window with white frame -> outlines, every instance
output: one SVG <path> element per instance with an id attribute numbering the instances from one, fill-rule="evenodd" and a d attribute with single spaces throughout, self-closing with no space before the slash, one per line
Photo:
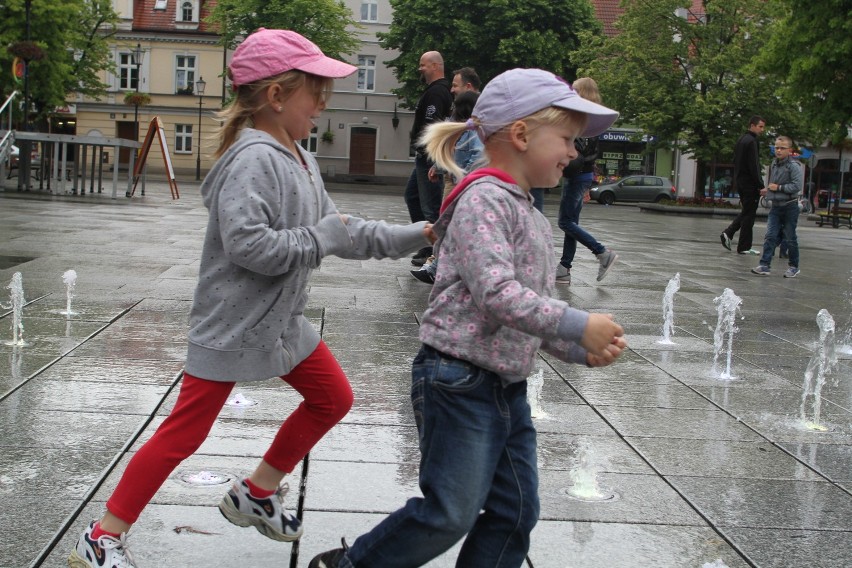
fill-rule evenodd
<path id="1" fill-rule="evenodd" d="M 175 143 L 174 145 L 176 153 L 192 153 L 193 135 L 193 126 L 190 124 L 175 124 Z"/>
<path id="2" fill-rule="evenodd" d="M 180 21 L 186 22 L 190 22 L 195 21 L 194 14 L 194 8 L 193 3 L 189 1 L 186 1 L 181 4 L 180 13 L 181 16 Z"/>
<path id="3" fill-rule="evenodd" d="M 195 80 L 196 62 L 196 57 L 189 55 L 176 55 L 175 74 L 175 86 L 176 92 L 184 94 L 192 94 Z"/>
<path id="4" fill-rule="evenodd" d="M 375 91 L 376 58 L 374 56 L 358 55 L 358 68 L 357 91 Z"/>
<path id="5" fill-rule="evenodd" d="M 374 22 L 378 21 L 377 12 L 377 0 L 362 0 L 361 5 L 361 14 L 360 20 L 367 22 Z"/>
<path id="6" fill-rule="evenodd" d="M 167 0 L 156 0 L 154 8 L 156 10 L 165 10 L 167 7 Z"/>
<path id="7" fill-rule="evenodd" d="M 137 66 L 135 64 L 133 53 L 119 53 L 118 62 L 118 90 L 129 90 L 136 91 L 139 79 Z"/>
<path id="8" fill-rule="evenodd" d="M 317 146 L 318 138 L 317 134 L 318 130 L 315 126 L 311 131 L 309 137 L 305 139 L 299 141 L 300 145 L 306 150 L 312 154 L 317 154 Z"/>

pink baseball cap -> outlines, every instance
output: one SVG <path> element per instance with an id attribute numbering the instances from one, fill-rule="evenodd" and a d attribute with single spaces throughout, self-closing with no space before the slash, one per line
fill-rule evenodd
<path id="1" fill-rule="evenodd" d="M 234 88 L 283 73 L 294 69 L 322 77 L 333 78 L 344 78 L 356 71 L 357 67 L 325 56 L 315 44 L 299 34 L 289 30 L 259 28 L 256 32 L 250 35 L 236 48 L 229 66 L 231 76 Z"/>
<path id="2" fill-rule="evenodd" d="M 516 68 L 504 72 L 492 79 L 483 90 L 474 107 L 472 115 L 478 119 L 479 125 L 477 130 L 482 140 L 506 126 L 551 106 L 572 110 L 586 114 L 588 118 L 586 127 L 581 136 L 590 137 L 599 135 L 606 131 L 619 116 L 618 112 L 583 98 L 565 81 L 552 73 L 539 69 L 528 69 Z"/>

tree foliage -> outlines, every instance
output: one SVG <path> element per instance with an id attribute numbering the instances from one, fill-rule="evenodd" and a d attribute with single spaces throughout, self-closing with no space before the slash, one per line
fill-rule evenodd
<path id="1" fill-rule="evenodd" d="M 698 165 L 696 193 L 703 196 L 704 169 L 709 161 L 730 159 L 735 140 L 746 130 L 749 116 L 759 114 L 766 119 L 769 133 L 783 133 L 795 138 L 807 137 L 813 132 L 785 99 L 775 80 L 757 72 L 755 64 L 773 29 L 771 6 L 762 0 L 703 0 L 701 13 L 690 12 L 693 3 L 683 0 L 640 0 L 625 4 L 626 11 L 616 24 L 621 33 L 614 38 L 598 38 L 585 34 L 581 36 L 583 46 L 571 55 L 583 74 L 596 79 L 601 88 L 605 103 L 619 110 L 622 122 L 637 126 L 656 137 L 658 145 L 675 147 L 694 156 Z"/>
<path id="2" fill-rule="evenodd" d="M 540 67 L 572 80 L 574 71 L 568 59 L 568 53 L 577 48 L 579 31 L 584 30 L 593 35 L 601 32 L 601 24 L 595 19 L 591 4 L 586 0 L 458 0 L 451 2 L 440 0 L 390 0 L 394 13 L 388 32 L 378 34 L 382 48 L 398 50 L 400 55 L 385 63 L 393 70 L 402 87 L 394 91 L 412 108 L 423 90 L 418 73 L 419 58 L 426 51 L 436 50 L 442 53 L 447 73 L 464 66 L 473 67 L 484 82 L 505 70 L 517 67 Z"/>
<path id="3" fill-rule="evenodd" d="M 37 110 L 38 118 L 44 119 L 55 107 L 64 105 L 69 93 L 76 92 L 97 98 L 106 92 L 107 86 L 101 79 L 103 71 L 112 65 L 109 55 L 108 40 L 118 19 L 110 0 L 30 0 L 30 37 L 45 53 L 44 58 L 29 63 L 29 82 L 30 100 Z M 9 71 L 14 57 L 9 51 L 10 46 L 26 39 L 26 0 L 7 0 L 0 5 L 0 91 L 6 96 L 16 89 L 23 91 L 23 85 L 16 83 Z"/>
<path id="4" fill-rule="evenodd" d="M 797 2 L 790 0 L 777 0 L 780 16 L 774 24 L 758 68 L 782 78 L 781 87 L 788 98 L 793 101 L 814 127 L 829 134 L 835 144 L 847 136 L 846 127 L 852 123 L 852 33 L 851 2 L 847 0 L 826 0 L 817 3 Z"/>
<path id="5" fill-rule="evenodd" d="M 324 53 L 330 57 L 341 59 L 356 52 L 360 45 L 357 34 L 346 29 L 355 26 L 351 12 L 341 0 L 218 0 L 208 20 L 219 28 L 223 45 L 233 48 L 246 36 L 261 27 L 272 29 L 288 29 L 298 32 L 317 44 Z"/>

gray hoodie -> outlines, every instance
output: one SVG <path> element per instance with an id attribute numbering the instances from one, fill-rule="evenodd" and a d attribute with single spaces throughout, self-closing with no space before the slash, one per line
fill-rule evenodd
<path id="1" fill-rule="evenodd" d="M 306 286 L 312 271 L 327 254 L 359 259 L 403 256 L 426 244 L 422 223 L 402 226 L 350 217 L 345 225 L 324 188 L 315 159 L 299 148 L 307 168 L 287 149 L 264 132 L 247 128 L 211 169 L 200 189 L 209 214 L 198 280 L 191 311 L 186 373 L 209 380 L 244 382 L 285 375 L 314 351 L 321 338 L 302 314 L 307 300 Z"/>

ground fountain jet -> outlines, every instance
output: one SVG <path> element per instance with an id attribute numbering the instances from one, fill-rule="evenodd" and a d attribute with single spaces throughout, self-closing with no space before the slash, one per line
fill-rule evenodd
<path id="1" fill-rule="evenodd" d="M 601 487 L 597 475 L 601 468 L 593 463 L 592 452 L 588 441 L 583 441 L 578 445 L 576 466 L 569 471 L 569 477 L 572 485 L 563 491 L 568 496 L 581 501 L 592 502 L 615 500 L 617 496 L 614 492 Z"/>
<path id="2" fill-rule="evenodd" d="M 77 313 L 72 311 L 71 306 L 71 302 L 73 295 L 74 289 L 76 285 L 77 275 L 76 271 L 72 270 L 68 270 L 62 274 L 62 280 L 66 287 L 66 309 L 58 313 L 69 316 L 73 315 L 77 315 Z"/>
<path id="3" fill-rule="evenodd" d="M 827 310 L 821 308 L 816 319 L 820 332 L 819 340 L 814 354 L 811 358 L 805 370 L 802 399 L 800 414 L 804 426 L 810 430 L 821 431 L 826 431 L 827 427 L 820 423 L 821 392 L 826 377 L 837 365 L 837 360 L 834 335 L 835 331 L 835 323 L 833 318 Z M 812 416 L 808 419 L 807 408 L 809 399 L 811 403 Z"/>
<path id="4" fill-rule="evenodd" d="M 4 343 L 7 345 L 18 347 L 27 345 L 23 338 L 23 330 L 22 311 L 25 303 L 22 282 L 22 276 L 20 272 L 15 272 L 12 277 L 10 284 L 5 287 L 10 290 L 10 304 L 6 305 L 0 304 L 0 308 L 5 309 L 11 309 L 13 314 L 12 323 L 12 340 Z"/>
<path id="5" fill-rule="evenodd" d="M 718 320 L 714 335 L 714 350 L 713 375 L 723 380 L 729 380 L 736 379 L 731 374 L 732 344 L 734 335 L 738 328 L 735 323 L 737 314 L 742 301 L 731 289 L 726 288 L 721 296 L 714 299 L 718 314 Z M 726 369 L 719 374 L 718 367 L 718 361 L 723 350 L 726 351 Z"/>
<path id="6" fill-rule="evenodd" d="M 680 274 L 676 273 L 670 280 L 665 289 L 663 300 L 663 311 L 664 321 L 662 331 L 662 338 L 656 343 L 667 345 L 675 345 L 671 338 L 674 334 L 674 324 L 673 303 L 675 293 L 680 289 Z"/>
<path id="7" fill-rule="evenodd" d="M 539 370 L 527 379 L 527 397 L 531 410 L 531 417 L 541 419 L 549 416 L 543 409 L 541 405 L 541 394 L 544 384 L 543 369 L 537 369 Z"/>

